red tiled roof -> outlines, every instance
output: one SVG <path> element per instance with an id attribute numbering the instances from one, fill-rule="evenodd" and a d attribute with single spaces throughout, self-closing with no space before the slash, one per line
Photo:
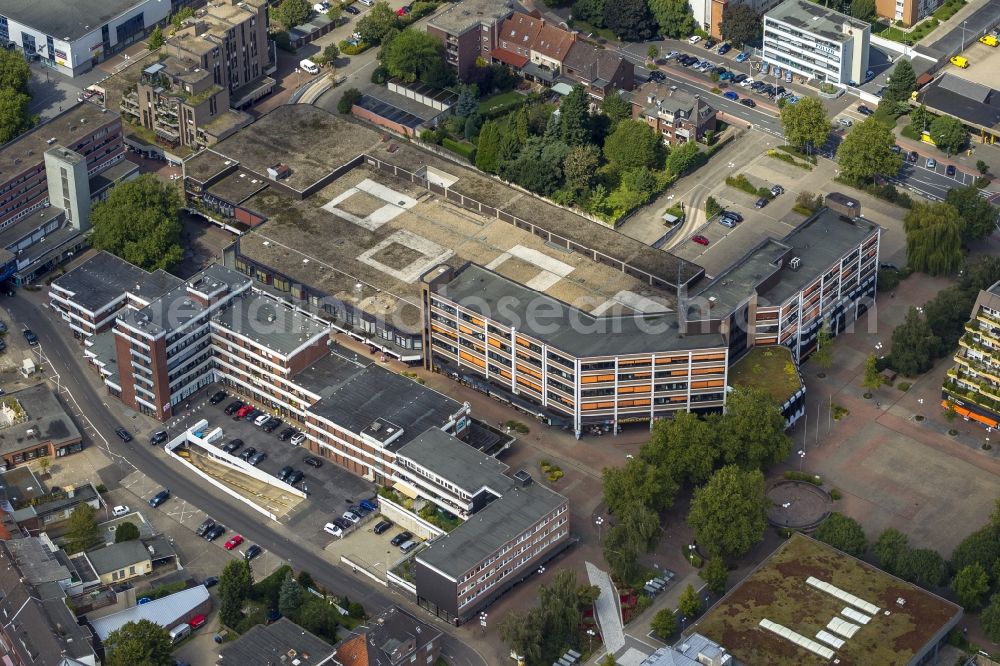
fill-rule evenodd
<path id="1" fill-rule="evenodd" d="M 499 37 L 500 42 L 509 42 L 511 47 L 516 46 L 530 49 L 534 43 L 538 33 L 545 23 L 541 20 L 533 18 L 521 12 L 516 12 L 508 18 L 502 24 Z"/>
<path id="2" fill-rule="evenodd" d="M 491 57 L 515 68 L 521 68 L 528 62 L 528 58 L 505 49 L 499 48 L 495 48 L 490 52 Z"/>
<path id="3" fill-rule="evenodd" d="M 555 26 L 547 25 L 543 25 L 536 37 L 533 44 L 532 49 L 552 59 L 562 63 L 575 39 L 573 34 Z"/>
<path id="4" fill-rule="evenodd" d="M 342 642 L 336 649 L 335 655 L 336 661 L 345 666 L 367 666 L 369 662 L 368 660 L 367 647 L 365 636 L 361 634 Z"/>

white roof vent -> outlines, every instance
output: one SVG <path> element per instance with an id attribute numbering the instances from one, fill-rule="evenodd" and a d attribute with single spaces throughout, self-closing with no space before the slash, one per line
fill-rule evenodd
<path id="1" fill-rule="evenodd" d="M 789 267 L 793 270 L 798 270 L 801 265 L 801 257 L 793 257 L 789 262 Z"/>

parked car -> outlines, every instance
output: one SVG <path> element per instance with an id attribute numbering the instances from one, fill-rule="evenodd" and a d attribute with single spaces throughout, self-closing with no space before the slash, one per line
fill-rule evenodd
<path id="1" fill-rule="evenodd" d="M 346 520 L 347 520 L 353 524 L 357 524 L 360 520 L 360 516 L 359 516 L 352 511 L 345 511 L 341 516 Z"/>
<path id="2" fill-rule="evenodd" d="M 764 208 L 769 203 L 769 199 L 765 197 L 760 197 L 755 203 L 755 208 L 760 209 Z"/>
<path id="3" fill-rule="evenodd" d="M 874 111 L 868 107 L 864 105 L 859 105 L 856 110 L 861 114 L 867 117 L 873 115 Z"/>
<path id="4" fill-rule="evenodd" d="M 874 71 L 870 69 L 866 71 L 865 78 L 865 82 L 869 81 L 875 77 L 875 73 Z"/>
<path id="5" fill-rule="evenodd" d="M 731 218 L 725 217 L 724 216 L 719 218 L 718 222 L 721 225 L 728 228 L 735 228 L 737 222 Z"/>
<path id="6" fill-rule="evenodd" d="M 649 79 L 652 81 L 661 82 L 667 79 L 664 73 L 656 70 L 653 71 L 649 73 Z"/>
<path id="7" fill-rule="evenodd" d="M 770 188 L 771 194 L 776 197 L 784 193 L 783 187 L 779 185 L 775 185 Z"/>
<path id="8" fill-rule="evenodd" d="M 297 446 L 301 445 L 306 439 L 306 435 L 302 432 L 298 432 L 290 438 L 291 444 Z"/>
<path id="9" fill-rule="evenodd" d="M 244 450 L 242 454 L 240 454 L 240 458 L 248 462 L 250 458 L 254 456 L 257 452 L 256 448 L 251 446 Z"/>
<path id="10" fill-rule="evenodd" d="M 245 404 L 241 403 L 241 406 L 234 412 L 235 416 L 242 419 L 249 413 L 254 410 L 253 406 L 249 404 Z"/>
<path id="11" fill-rule="evenodd" d="M 956 167 L 953 165 L 947 165 L 946 168 L 946 175 L 952 177 L 956 175 Z"/>
<path id="12" fill-rule="evenodd" d="M 845 128 L 852 127 L 853 123 L 851 119 L 844 117 L 840 117 L 842 118 L 838 118 L 837 122 Z"/>
<path id="13" fill-rule="evenodd" d="M 312 467 L 317 468 L 322 467 L 323 463 L 322 460 L 313 456 L 307 456 L 303 458 L 303 463 Z"/>
<path id="14" fill-rule="evenodd" d="M 224 548 L 231 551 L 241 545 L 244 541 L 244 538 L 238 534 L 233 536 L 228 540 L 224 543 Z"/>
<path id="15" fill-rule="evenodd" d="M 241 401 L 237 400 L 232 402 L 225 408 L 224 413 L 227 415 L 232 415 L 237 414 L 238 411 L 246 405 Z"/>
<path id="16" fill-rule="evenodd" d="M 740 103 L 750 108 L 755 108 L 756 105 L 755 101 L 749 98 L 745 98 L 740 100 Z"/>
<path id="17" fill-rule="evenodd" d="M 705 42 L 703 46 L 707 49 L 712 49 L 717 43 L 714 39 L 710 38 L 705 41 Z"/>
<path id="18" fill-rule="evenodd" d="M 245 560 L 249 562 L 250 561 L 262 554 L 263 550 L 260 546 L 255 544 L 249 547 L 246 551 L 244 555 Z"/>
<path id="19" fill-rule="evenodd" d="M 724 43 L 719 46 L 717 51 L 720 55 L 724 55 L 733 49 L 728 43 Z"/>
<path id="20" fill-rule="evenodd" d="M 285 481 L 289 477 L 293 471 L 293 467 L 285 465 L 279 472 L 278 477 L 281 481 Z"/>
<path id="21" fill-rule="evenodd" d="M 117 518 L 127 515 L 132 510 L 126 505 L 118 505 L 112 508 L 112 516 Z"/>
<path id="22" fill-rule="evenodd" d="M 363 517 L 371 512 L 370 511 L 361 507 L 362 506 L 354 504 L 349 507 L 349 511 L 359 516 L 359 517 Z"/>
<path id="23" fill-rule="evenodd" d="M 383 533 L 392 527 L 393 523 L 387 520 L 383 520 L 378 523 L 374 526 L 373 531 L 376 534 L 381 534 Z"/>
<path id="24" fill-rule="evenodd" d="M 697 44 L 701 39 L 701 37 L 697 35 L 693 35 L 688 39 L 688 43 L 694 45 L 692 44 Z"/>
<path id="25" fill-rule="evenodd" d="M 331 522 L 328 522 L 324 527 L 325 532 L 339 538 L 343 537 L 343 530 L 338 526 Z"/>
<path id="26" fill-rule="evenodd" d="M 907 158 L 911 163 L 915 163 L 918 161 L 919 157 L 918 153 L 915 151 L 911 151 L 907 157 Z"/>
<path id="27" fill-rule="evenodd" d="M 723 95 L 723 97 L 732 101 L 739 101 L 739 97 L 737 93 L 733 91 L 726 91 Z"/>
<path id="28" fill-rule="evenodd" d="M 733 76 L 732 82 L 738 84 L 742 86 L 748 78 L 746 74 L 739 73 Z"/>
<path id="29" fill-rule="evenodd" d="M 205 578 L 202 583 L 205 588 L 209 588 L 213 587 L 218 584 L 219 578 L 215 576 L 210 576 Z"/>
<path id="30" fill-rule="evenodd" d="M 679 58 L 681 54 L 678 51 L 674 50 L 675 51 L 671 51 L 663 58 L 667 61 Z"/>
<path id="31" fill-rule="evenodd" d="M 409 531 L 405 531 L 400 533 L 395 536 L 389 541 L 392 546 L 398 546 L 406 541 L 411 539 L 413 535 Z"/>
<path id="32" fill-rule="evenodd" d="M 345 11 L 353 15 L 357 15 L 360 14 L 360 9 L 359 11 L 356 7 L 352 5 L 347 5 L 349 6 L 344 7 L 344 11 Z"/>
<path id="33" fill-rule="evenodd" d="M 736 62 L 740 63 L 744 62 L 750 58 L 750 53 L 745 51 L 740 53 L 735 57 Z"/>
<path id="34" fill-rule="evenodd" d="M 38 343 L 38 338 L 36 334 L 30 329 L 26 329 L 23 331 L 23 335 L 30 347 L 31 346 L 36 346 Z"/>
<path id="35" fill-rule="evenodd" d="M 150 441 L 151 445 L 158 445 L 166 442 L 169 434 L 165 431 L 158 431 L 151 436 Z"/>
<path id="36" fill-rule="evenodd" d="M 728 71 L 724 71 L 720 73 L 719 80 L 724 82 L 725 81 L 731 81 L 735 76 L 732 72 Z"/>
<path id="37" fill-rule="evenodd" d="M 224 535 L 226 528 L 221 524 L 217 524 L 211 528 L 205 533 L 204 538 L 208 541 L 213 541 Z"/>
<path id="38" fill-rule="evenodd" d="M 199 614 L 192 618 L 188 623 L 192 630 L 198 629 L 206 624 L 207 620 L 206 616 L 203 614 Z"/>
<path id="39" fill-rule="evenodd" d="M 296 432 L 294 428 L 288 427 L 283 429 L 278 436 L 279 441 L 286 441 L 292 437 Z"/>
<path id="40" fill-rule="evenodd" d="M 218 404 L 224 400 L 228 395 L 223 391 L 217 391 L 210 399 L 210 404 L 214 405 Z"/>
<path id="41" fill-rule="evenodd" d="M 294 486 L 301 482 L 304 478 L 304 473 L 299 470 L 294 470 L 287 480 L 287 484 Z"/>
<path id="42" fill-rule="evenodd" d="M 197 536 L 201 537 L 210 529 L 216 525 L 214 520 L 210 518 L 206 518 L 198 527 L 195 532 Z"/>
<path id="43" fill-rule="evenodd" d="M 276 417 L 272 417 L 260 427 L 264 432 L 269 433 L 273 432 L 277 427 L 281 425 L 282 421 Z"/>
<path id="44" fill-rule="evenodd" d="M 960 68 L 968 68 L 969 64 L 969 60 L 965 57 L 956 55 L 957 56 L 953 56 L 949 59 L 950 63 Z"/>
<path id="45" fill-rule="evenodd" d="M 703 235 L 698 234 L 692 237 L 691 240 L 696 243 L 707 247 L 710 243 L 709 239 Z"/>
<path id="46" fill-rule="evenodd" d="M 116 435 L 124 442 L 128 442 L 132 440 L 132 436 L 128 431 L 120 427 L 115 429 Z"/>
<path id="47" fill-rule="evenodd" d="M 251 456 L 247 461 L 250 465 L 256 466 L 260 464 L 264 460 L 267 458 L 267 453 L 263 451 L 258 451 Z"/>
<path id="48" fill-rule="evenodd" d="M 415 549 L 419 544 L 419 542 L 412 540 L 408 540 L 400 545 L 399 548 L 403 553 L 408 553 Z"/>
<path id="49" fill-rule="evenodd" d="M 991 34 L 981 36 L 978 41 L 990 47 L 997 47 L 1000 42 L 997 37 Z"/>
<path id="50" fill-rule="evenodd" d="M 929 169 L 936 169 L 937 163 L 936 165 L 936 160 L 933 158 L 927 158 L 926 163 L 926 168 Z"/>
<path id="51" fill-rule="evenodd" d="M 244 442 L 240 438 L 236 438 L 226 443 L 222 448 L 222 450 L 227 453 L 231 454 L 243 446 Z"/>
<path id="52" fill-rule="evenodd" d="M 170 491 L 167 489 L 163 489 L 149 499 L 149 504 L 153 509 L 161 505 L 169 499 L 170 495 Z"/>
<path id="53" fill-rule="evenodd" d="M 725 210 L 722 214 L 723 216 L 728 217 L 735 220 L 737 222 L 741 222 L 745 220 L 742 215 L 734 211 Z"/>
<path id="54" fill-rule="evenodd" d="M 359 505 L 370 511 L 377 511 L 378 507 L 377 501 L 372 499 L 365 499 L 360 502 Z"/>
<path id="55" fill-rule="evenodd" d="M 336 517 L 332 519 L 332 522 L 343 530 L 351 529 L 353 523 L 341 517 Z"/>
<path id="56" fill-rule="evenodd" d="M 254 426 L 261 427 L 270 420 L 271 416 L 265 413 L 261 412 L 253 419 Z"/>

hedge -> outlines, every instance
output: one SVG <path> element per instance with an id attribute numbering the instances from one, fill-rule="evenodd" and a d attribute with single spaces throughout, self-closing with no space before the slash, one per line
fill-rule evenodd
<path id="1" fill-rule="evenodd" d="M 459 142 L 447 137 L 442 139 L 441 144 L 443 147 L 463 157 L 472 162 L 474 158 L 476 147 L 473 145 L 466 142 Z"/>

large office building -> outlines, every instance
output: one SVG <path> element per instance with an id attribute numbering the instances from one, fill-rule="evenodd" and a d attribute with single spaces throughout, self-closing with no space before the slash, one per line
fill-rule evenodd
<path id="1" fill-rule="evenodd" d="M 764 62 L 812 80 L 840 85 L 857 85 L 867 80 L 871 26 L 866 22 L 806 0 L 787 0 L 764 15 L 763 48 L 762 58 Z"/>
<path id="2" fill-rule="evenodd" d="M 170 15 L 182 7 L 193 3 L 189 0 L 13 0 L 0 6 L 0 45 L 12 44 L 30 58 L 35 59 L 66 75 L 75 76 L 88 72 L 96 65 L 118 53 L 131 44 L 142 39 L 155 26 L 164 24 Z"/>
<path id="3" fill-rule="evenodd" d="M 514 3 L 509 0 L 464 0 L 434 15 L 427 23 L 427 32 L 441 40 L 444 45 L 447 63 L 456 69 L 461 77 L 466 76 L 479 58 L 489 61 L 491 52 L 498 44 L 501 22 L 514 12 Z"/>
<path id="4" fill-rule="evenodd" d="M 1000 423 L 1000 281 L 986 290 L 980 291 L 971 314 L 971 319 L 965 326 L 965 332 L 959 341 L 959 347 L 954 357 L 955 364 L 948 372 L 943 387 L 942 407 L 953 409 L 962 416 L 990 428 L 997 428 Z"/>

